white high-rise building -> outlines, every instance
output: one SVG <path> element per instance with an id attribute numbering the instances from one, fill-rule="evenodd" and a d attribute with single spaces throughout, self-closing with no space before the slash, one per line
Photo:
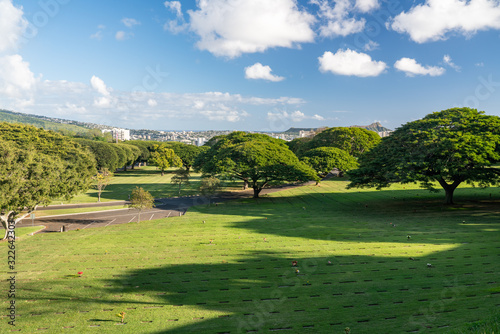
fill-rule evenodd
<path id="1" fill-rule="evenodd" d="M 130 134 L 130 130 L 115 128 L 112 131 L 113 139 L 115 140 L 124 141 L 129 140 L 131 139 Z"/>

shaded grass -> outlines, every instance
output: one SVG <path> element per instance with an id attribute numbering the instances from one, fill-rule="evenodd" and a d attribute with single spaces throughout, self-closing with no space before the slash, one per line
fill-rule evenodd
<path id="1" fill-rule="evenodd" d="M 62 233 L 37 235 L 18 242 L 18 319 L 16 328 L 24 332 L 59 332 L 71 329 L 77 332 L 190 333 L 245 333 L 249 331 L 295 333 L 343 333 L 346 326 L 354 333 L 440 333 L 449 330 L 462 330 L 465 325 L 483 321 L 500 303 L 500 255 L 499 189 L 460 189 L 455 199 L 462 204 L 451 207 L 442 206 L 443 194 L 433 194 L 406 186 L 384 191 L 345 190 L 345 181 L 333 180 L 321 183 L 321 187 L 303 187 L 273 194 L 256 201 L 251 199 L 225 203 L 219 206 L 193 208 L 185 216 L 154 221 Z M 121 320 L 114 314 L 126 311 L 125 325 L 115 325 Z M 291 265 L 292 260 L 298 261 L 299 274 Z M 75 274 L 83 270 L 82 278 Z"/>

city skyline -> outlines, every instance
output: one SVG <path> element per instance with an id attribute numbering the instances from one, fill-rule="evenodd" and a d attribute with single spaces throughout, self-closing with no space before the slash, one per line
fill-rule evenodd
<path id="1" fill-rule="evenodd" d="M 498 1 L 427 0 L 410 2 L 370 0 L 251 1 L 225 0 L 136 2 L 132 1 L 80 2 L 65 0 L 48 0 L 30 3 L 13 0 L 0 0 L 0 108 L 26 113 L 103 124 L 132 129 L 283 131 L 291 127 L 345 126 L 380 121 L 383 126 L 393 129 L 434 111 L 463 106 L 484 110 L 487 114 L 500 115 L 500 65 L 496 59 L 499 50 L 500 8 Z"/>

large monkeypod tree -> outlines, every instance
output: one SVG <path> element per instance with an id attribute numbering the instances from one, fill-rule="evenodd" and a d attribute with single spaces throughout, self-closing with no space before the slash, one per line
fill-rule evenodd
<path id="1" fill-rule="evenodd" d="M 495 166 L 500 160 L 500 118 L 496 116 L 485 115 L 484 112 L 468 108 L 454 108 L 439 112 L 435 112 L 426 116 L 422 119 L 408 123 L 397 129 L 388 137 L 382 138 L 381 143 L 359 158 L 360 168 L 347 173 L 352 181 L 347 187 L 374 187 L 381 188 L 386 187 L 395 182 L 408 183 L 418 183 L 424 188 L 434 191 L 437 183 L 445 190 L 446 204 L 453 204 L 453 195 L 456 188 L 463 183 L 475 184 L 484 187 L 497 184 L 500 180 L 500 170 Z"/>
<path id="2" fill-rule="evenodd" d="M 315 171 L 297 158 L 293 152 L 289 150 L 283 141 L 275 139 L 263 134 L 252 134 L 241 132 L 234 132 L 225 136 L 221 136 L 211 148 L 199 155 L 194 165 L 196 170 L 201 170 L 204 175 L 218 176 L 242 180 L 254 189 L 254 198 L 258 198 L 261 190 L 267 186 L 287 182 L 304 182 L 310 180 L 318 180 Z"/>

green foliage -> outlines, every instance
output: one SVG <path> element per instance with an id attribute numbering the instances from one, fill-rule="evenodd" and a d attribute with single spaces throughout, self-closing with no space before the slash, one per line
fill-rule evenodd
<path id="1" fill-rule="evenodd" d="M 183 169 L 179 169 L 175 171 L 174 175 L 171 179 L 171 183 L 177 185 L 178 187 L 178 196 L 180 196 L 181 192 L 181 187 L 184 185 L 189 185 L 190 174 L 188 170 Z"/>
<path id="2" fill-rule="evenodd" d="M 129 207 L 132 208 L 139 210 L 138 218 L 138 222 L 140 222 L 140 215 L 143 210 L 150 209 L 154 207 L 154 199 L 152 195 L 147 191 L 146 191 L 141 187 L 136 187 L 132 192 L 130 198 L 130 202 Z"/>
<path id="3" fill-rule="evenodd" d="M 493 166 L 500 161 L 499 147 L 500 137 L 500 118 L 496 116 L 490 116 L 471 108 L 454 108 L 438 112 L 432 113 L 420 120 L 407 123 L 399 128 L 388 137 L 384 138 L 379 145 L 360 157 L 360 168 L 349 172 L 351 180 L 349 187 L 386 187 L 395 182 L 410 183 L 419 183 L 424 188 L 434 191 L 436 182 L 440 184 L 446 192 L 446 203 L 453 204 L 453 193 L 457 186 L 463 182 L 471 183 L 477 183 L 481 186 L 496 185 L 500 179 L 500 171 Z"/>
<path id="4" fill-rule="evenodd" d="M 78 138 L 74 141 L 76 141 L 83 146 L 87 147 L 93 154 L 95 158 L 98 170 L 99 169 L 105 168 L 111 171 L 115 171 L 119 167 L 123 165 L 118 163 L 124 160 L 119 160 L 119 157 L 117 151 L 114 147 L 115 144 L 101 141 L 90 140 L 88 139 Z"/>
<path id="5" fill-rule="evenodd" d="M 162 145 L 173 150 L 176 155 L 180 158 L 182 162 L 182 166 L 188 171 L 190 170 L 193 165 L 196 158 L 203 150 L 199 147 L 179 142 L 167 142 Z"/>
<path id="6" fill-rule="evenodd" d="M 221 180 L 213 176 L 209 176 L 211 177 L 203 177 L 199 188 L 201 195 L 209 199 L 209 203 L 210 205 L 210 200 L 216 193 L 220 191 L 221 187 L 222 187 Z"/>
<path id="7" fill-rule="evenodd" d="M 308 137 L 302 137 L 304 138 L 299 138 L 293 139 L 293 140 L 286 143 L 290 150 L 296 154 L 296 155 L 300 155 L 300 153 L 305 152 L 308 148 L 307 149 L 307 144 L 313 139 Z"/>
<path id="8" fill-rule="evenodd" d="M 143 162 L 147 161 L 150 157 L 151 151 L 153 150 L 151 142 L 136 140 L 132 141 L 128 141 L 127 144 L 136 146 L 140 149 L 141 153 L 138 158 L 138 161 L 143 161 Z"/>
<path id="9" fill-rule="evenodd" d="M 136 146 L 123 143 L 116 143 L 115 146 L 121 148 L 125 155 L 125 163 L 122 166 L 126 172 L 127 166 L 133 166 L 138 158 L 141 154 L 141 150 Z"/>
<path id="10" fill-rule="evenodd" d="M 169 148 L 164 145 L 155 145 L 154 150 L 151 154 L 150 161 L 158 167 L 161 171 L 161 175 L 163 176 L 166 169 L 167 169 L 171 166 L 180 167 L 182 163 L 181 159 L 177 156 L 173 150 Z"/>
<path id="11" fill-rule="evenodd" d="M 113 172 L 112 174 L 107 168 L 101 168 L 94 177 L 95 185 L 98 195 L 98 202 L 102 201 L 101 200 L 101 194 L 102 192 L 110 182 L 113 176 Z"/>
<path id="12" fill-rule="evenodd" d="M 20 212 L 26 208 L 29 212 L 33 211 L 38 205 L 49 203 L 51 199 L 61 195 L 61 180 L 66 174 L 67 167 L 61 158 L 54 155 L 49 155 L 38 152 L 34 150 L 28 150 L 17 147 L 14 143 L 11 143 L 0 140 L 0 220 L 7 233 L 7 227 L 8 223 L 17 223 L 16 217 Z"/>
<path id="13" fill-rule="evenodd" d="M 297 158 L 282 141 L 263 134 L 250 134 L 242 132 L 234 132 L 225 136 L 221 136 L 215 144 L 207 151 L 199 155 L 195 163 L 195 169 L 200 170 L 207 175 L 218 175 L 232 179 L 236 178 L 250 184 L 254 190 L 254 197 L 258 197 L 261 190 L 266 186 L 286 182 L 316 180 L 317 177 L 312 169 Z"/>
<path id="14" fill-rule="evenodd" d="M 18 124 L 0 123 L 0 140 L 8 141 L 13 143 L 18 147 L 26 150 L 30 150 L 47 155 L 55 159 L 59 158 L 62 161 L 64 170 L 60 175 L 59 180 L 52 185 L 54 194 L 64 195 L 65 198 L 70 198 L 76 194 L 85 191 L 91 187 L 92 177 L 95 173 L 95 160 L 90 152 L 70 138 L 61 135 L 52 131 L 48 131 L 29 126 Z"/>
<path id="15" fill-rule="evenodd" d="M 308 150 L 320 147 L 335 147 L 347 152 L 354 157 L 358 157 L 369 150 L 380 142 L 380 136 L 375 132 L 360 128 L 352 127 L 332 127 L 334 128 L 329 128 L 321 132 L 315 136 L 309 141 L 302 145 L 302 148 L 298 147 L 296 154 L 301 155 L 305 153 Z"/>
<path id="16" fill-rule="evenodd" d="M 310 166 L 320 175 L 326 175 L 336 167 L 341 173 L 354 169 L 358 166 L 357 160 L 347 152 L 337 148 L 331 147 L 320 147 L 308 151 L 299 158 Z"/>

